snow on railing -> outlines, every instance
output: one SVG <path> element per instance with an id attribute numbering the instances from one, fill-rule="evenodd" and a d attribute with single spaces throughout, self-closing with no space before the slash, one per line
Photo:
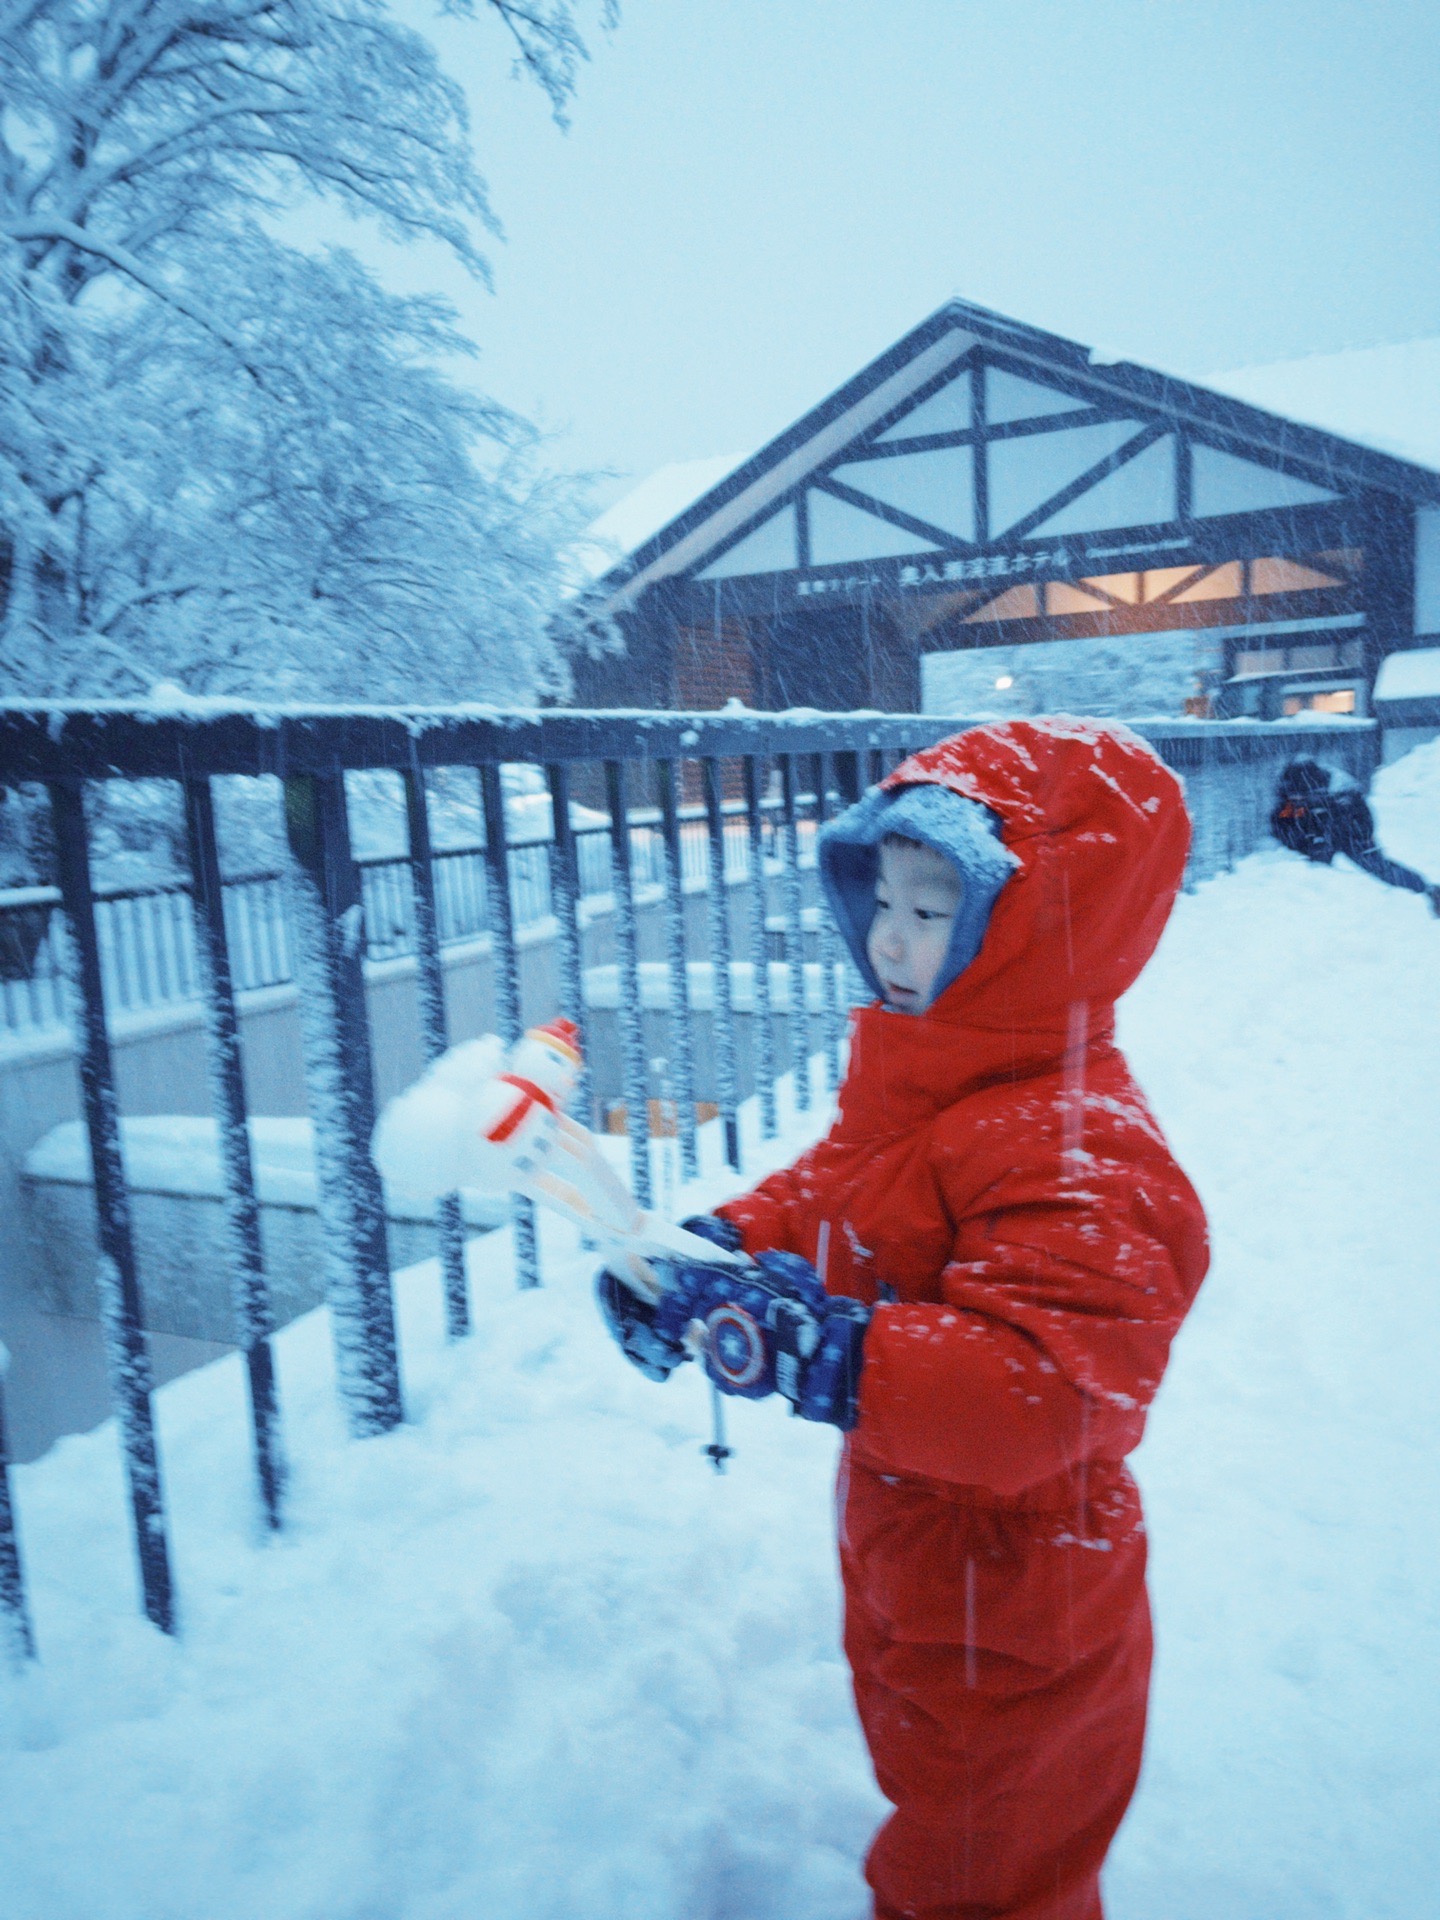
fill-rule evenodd
<path id="1" fill-rule="evenodd" d="M 94 908 L 109 1012 L 126 1014 L 197 1003 L 199 996 L 191 890 L 182 882 L 97 891 Z M 31 887 L 0 890 L 0 1035 L 40 1034 L 67 1026 L 68 1016 L 58 888 Z M 289 984 L 294 978 L 293 943 L 288 922 L 283 873 L 272 870 L 223 880 L 224 907 L 235 985 L 240 992 Z M 413 957 L 416 952 L 410 862 L 403 857 L 360 858 L 366 960 L 374 962 Z M 433 857 L 440 945 L 459 945 L 488 933 L 483 846 L 438 850 Z M 553 918 L 552 838 L 509 841 L 512 911 L 518 928 L 531 929 Z M 575 832 L 582 902 L 593 905 L 611 894 L 611 842 L 608 823 Z M 630 812 L 632 877 L 640 889 L 662 886 L 664 862 L 659 816 L 652 808 Z M 686 809 L 679 826 L 683 885 L 701 890 L 708 885 L 709 847 L 702 810 Z M 727 884 L 743 884 L 750 876 L 749 834 L 741 802 L 725 807 L 725 867 Z M 773 858 L 775 802 L 763 806 L 765 858 Z M 801 820 L 801 865 L 813 865 L 813 821 Z"/>
<path id="2" fill-rule="evenodd" d="M 0 779 L 46 787 L 59 885 L 0 895 L 0 1009 L 12 1034 L 71 1019 L 94 1189 L 101 1319 L 127 1477 L 144 1612 L 169 1632 L 176 1616 L 143 1305 L 110 1046 L 114 1015 L 197 999 L 204 1012 L 225 1202 L 230 1293 L 247 1369 L 256 1488 L 266 1524 L 282 1524 L 285 1459 L 239 1041 L 238 995 L 247 988 L 297 981 L 337 1382 L 352 1432 L 381 1433 L 404 1417 L 384 1202 L 369 1151 L 375 1085 L 364 964 L 413 955 L 426 1058 L 448 1045 L 441 946 L 487 935 L 496 1025 L 513 1040 L 523 1024 L 518 933 L 552 922 L 560 1007 L 586 1033 L 601 1005 L 586 998 L 583 931 L 604 898 L 613 913 L 607 931 L 634 1192 L 648 1196 L 652 1100 L 659 1094 L 678 1133 L 684 1175 L 697 1172 L 697 1016 L 709 1021 L 714 1096 L 730 1165 L 739 1171 L 737 1015 L 750 1021 L 750 1065 L 767 1138 L 775 1132 L 776 1037 L 784 1035 L 801 1109 L 813 1103 L 810 1063 L 818 1054 L 834 1089 L 846 1010 L 845 976 L 823 917 L 815 937 L 801 879 L 820 823 L 915 748 L 938 741 L 965 723 L 945 716 L 718 713 L 246 708 L 199 701 L 184 709 L 65 705 L 0 708 Z M 1375 727 L 1193 722 L 1138 727 L 1186 781 L 1196 830 L 1190 877 L 1206 878 L 1262 842 L 1278 766 L 1305 750 L 1366 778 L 1378 757 Z M 188 884 L 109 890 L 93 886 L 83 783 L 111 779 L 173 780 L 183 793 Z M 280 778 L 289 870 L 221 880 L 211 788 L 217 776 Z M 389 770 L 403 789 L 408 852 L 403 859 L 357 860 L 349 841 L 346 771 Z M 455 767 L 477 773 L 485 833 L 483 846 L 432 851 L 430 773 Z M 22 1659 L 33 1650 L 0 1435 L 0 1629 Z M 437 1224 L 447 1330 L 458 1338 L 469 1325 L 458 1209 L 444 1203 Z M 547 814 L 544 833 L 513 831 L 502 769 L 520 767 Z M 512 1211 L 521 1284 L 539 1283 L 538 1254 L 528 1202 L 516 1200 Z M 642 959 L 638 906 L 650 899 L 664 919 L 664 960 Z M 665 1063 L 647 1058 L 646 1014 L 665 1021 Z M 686 913 L 687 892 L 707 890 L 706 914 Z M 571 791 L 605 799 L 605 811 L 572 802 Z M 707 882 L 718 866 L 740 897 Z"/>
<path id="3" fill-rule="evenodd" d="M 414 959 L 426 1057 L 447 1045 L 442 947 L 486 937 L 496 1023 L 512 1038 L 522 1023 L 518 935 L 544 927 L 557 948 L 560 1008 L 586 1030 L 584 927 L 608 912 L 603 950 L 616 955 L 625 1113 L 636 1193 L 647 1190 L 653 1071 L 642 1033 L 639 906 L 658 908 L 677 980 L 699 979 L 715 946 L 711 993 L 671 995 L 663 1085 L 687 1174 L 697 1170 L 697 1017 L 709 1021 L 727 1156 L 738 1167 L 736 1014 L 763 1025 L 752 1054 L 768 1133 L 774 1133 L 776 1057 L 770 1026 L 783 1023 L 793 1060 L 822 1051 L 834 1086 L 845 1010 L 840 971 L 822 969 L 819 998 L 770 983 L 802 962 L 811 918 L 799 885 L 821 819 L 936 726 L 844 716 L 418 713 L 358 709 L 253 711 L 200 704 L 192 711 L 65 706 L 0 709 L 0 778 L 47 789 L 58 885 L 0 893 L 0 1034 L 73 1030 L 97 1219 L 101 1320 L 128 1484 L 144 1612 L 166 1632 L 177 1622 L 162 1476 L 152 1414 L 143 1273 L 136 1253 L 110 1046 L 119 1017 L 197 1003 L 204 1013 L 224 1197 L 232 1314 L 246 1358 L 256 1487 L 265 1524 L 283 1521 L 285 1456 L 240 1050 L 239 996 L 247 990 L 297 983 L 337 1383 L 352 1432 L 382 1432 L 404 1417 L 384 1202 L 369 1154 L 374 1082 L 364 964 Z M 84 794 L 87 780 L 174 780 L 183 796 L 186 880 L 112 889 L 94 884 Z M 219 776 L 280 778 L 288 870 L 220 877 L 213 786 Z M 398 776 L 410 849 L 402 859 L 354 857 L 344 782 L 349 770 Z M 429 771 L 468 767 L 478 774 L 483 844 L 431 850 Z M 448 1331 L 458 1338 L 469 1326 L 459 1209 L 444 1202 L 436 1219 Z M 12 1649 L 33 1649 L 8 1498 L 0 1500 L 0 1600 Z M 523 1283 L 538 1283 L 538 1250 L 527 1203 L 514 1203 L 517 1264 Z M 733 1003 L 729 949 L 734 911 L 748 928 L 750 988 Z M 698 889 L 710 893 L 709 937 L 684 900 Z"/>

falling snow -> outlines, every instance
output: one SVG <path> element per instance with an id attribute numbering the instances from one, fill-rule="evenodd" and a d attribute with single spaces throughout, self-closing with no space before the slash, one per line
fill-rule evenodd
<path id="1" fill-rule="evenodd" d="M 574 1920 L 856 1920 L 866 1910 L 857 1862 L 883 1806 L 868 1771 L 840 1661 L 830 1485 L 835 1437 L 768 1404 L 732 1408 L 736 1460 L 718 1480 L 701 1459 L 709 1408 L 693 1368 L 660 1389 L 625 1367 L 601 1332 L 588 1295 L 589 1256 L 547 1222 L 546 1287 L 518 1293 L 505 1234 L 471 1245 L 474 1337 L 447 1345 L 434 1262 L 399 1277 L 399 1316 L 409 1425 L 359 1444 L 345 1438 L 324 1311 L 287 1328 L 276 1347 L 295 1482 L 287 1534 L 263 1547 L 250 1493 L 241 1366 L 231 1359 L 161 1390 L 156 1405 L 185 1632 L 172 1644 L 138 1619 L 114 1427 L 67 1441 L 14 1479 L 42 1664 L 20 1684 L 0 1679 L 0 1876 L 6 1920 Z M 1265 852 L 1183 898 L 1153 964 L 1121 1008 L 1120 1039 L 1213 1220 L 1216 1266 L 1180 1339 L 1136 1463 L 1150 1511 L 1158 1653 L 1147 1769 L 1107 1874 L 1110 1920 L 1415 1920 L 1433 1901 L 1440 1637 L 1430 1516 L 1440 1509 L 1436 1138 L 1440 1136 L 1440 1028 L 1433 1017 L 1440 928 L 1423 903 L 1354 871 Z M 1390 844 L 1440 873 L 1440 754 L 1382 775 L 1377 807 Z M 783 1108 L 784 1145 L 760 1149 L 746 1112 L 751 1170 L 792 1152 L 822 1121 Z M 711 1126 L 700 1183 L 677 1195 L 677 1212 L 729 1191 Z"/>

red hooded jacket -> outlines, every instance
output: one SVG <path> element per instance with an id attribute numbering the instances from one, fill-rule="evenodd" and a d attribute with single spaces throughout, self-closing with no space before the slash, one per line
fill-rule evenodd
<path id="1" fill-rule="evenodd" d="M 1020 866 L 999 894 L 977 957 L 919 1017 L 874 1004 L 856 1011 L 838 1118 L 826 1140 L 721 1212 L 741 1227 L 747 1249 L 784 1248 L 822 1265 L 827 1290 L 878 1304 L 867 1336 L 853 1459 L 876 1470 L 1015 1497 L 1093 1461 L 1119 1462 L 1138 1442 L 1173 1339 L 1208 1264 L 1204 1214 L 1113 1041 L 1114 1004 L 1152 954 L 1181 883 L 1190 828 L 1178 780 L 1142 741 L 1118 726 L 1065 719 L 981 726 L 905 761 L 884 784 L 937 783 L 992 809 Z"/>
<path id="2" fill-rule="evenodd" d="M 1139 1495 L 1124 1465 L 1208 1260 L 1203 1212 L 1113 1042 L 1113 1005 L 1152 954 L 1180 884 L 1190 832 L 1178 781 L 1124 728 L 1053 719 L 979 727 L 905 762 L 886 785 L 933 782 L 991 808 L 1019 865 L 998 892 L 977 955 L 920 1017 L 874 1005 L 856 1012 L 839 1116 L 827 1139 L 723 1212 L 740 1226 L 748 1249 L 785 1248 L 817 1262 L 829 1289 L 875 1303 L 842 1480 L 841 1561 L 846 1597 L 845 1644 L 878 1782 L 894 1806 L 866 1861 L 878 1920 L 1101 1920 L 1100 1867 L 1138 1778 L 1151 1653 Z"/>

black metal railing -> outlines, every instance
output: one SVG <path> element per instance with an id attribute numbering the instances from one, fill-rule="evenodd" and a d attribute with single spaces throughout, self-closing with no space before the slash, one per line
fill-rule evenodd
<path id="1" fill-rule="evenodd" d="M 174 880 L 145 886 L 96 887 L 96 924 L 108 1012 L 129 1014 L 196 1004 L 200 991 L 191 886 Z M 54 886 L 0 889 L 0 1035 L 37 1035 L 66 1027 L 69 1016 L 60 893 Z M 283 873 L 278 869 L 223 878 L 222 891 L 234 987 L 241 992 L 290 984 L 295 977 Z M 367 961 L 413 958 L 416 953 L 411 865 L 406 857 L 358 858 Z M 439 849 L 432 853 L 438 938 L 445 948 L 489 933 L 484 846 Z M 534 928 L 553 918 L 552 867 L 555 839 L 548 826 L 543 836 L 509 837 L 512 912 L 517 928 Z M 726 880 L 735 885 L 749 880 L 752 858 L 774 859 L 779 801 L 768 796 L 758 802 L 759 842 L 753 849 L 743 801 L 725 805 Z M 611 895 L 611 845 L 608 818 L 572 827 L 580 901 L 592 906 Z M 629 816 L 632 880 L 637 889 L 663 886 L 664 850 L 660 813 L 655 808 L 634 808 Z M 677 814 L 682 881 L 685 888 L 704 888 L 710 864 L 705 809 L 692 806 Z M 800 862 L 813 865 L 813 821 L 801 819 Z"/>
<path id="2" fill-rule="evenodd" d="M 785 1038 L 799 1108 L 813 1103 L 816 1065 L 836 1085 L 848 996 L 832 936 L 818 935 L 818 964 L 806 961 L 806 854 L 818 824 L 906 754 L 964 725 L 947 717 L 563 712 L 510 716 L 466 710 L 168 709 L 62 705 L 0 708 L 0 782 L 40 782 L 49 792 L 64 938 L 64 970 L 94 1176 L 102 1321 L 128 1478 L 144 1612 L 165 1631 L 177 1621 L 162 1482 L 154 1435 L 143 1298 L 121 1152 L 109 1017 L 148 991 L 190 992 L 204 1005 L 213 1110 L 219 1127 L 233 1303 L 248 1370 L 255 1479 L 266 1523 L 282 1524 L 285 1464 L 239 1047 L 239 987 L 297 977 L 339 1391 L 354 1435 L 382 1433 L 404 1418 L 384 1206 L 369 1148 L 375 1105 L 364 959 L 413 955 L 426 1057 L 449 1044 L 441 944 L 483 927 L 489 938 L 497 1025 L 511 1039 L 523 1023 L 518 931 L 540 917 L 554 920 L 558 1003 L 528 1016 L 565 1012 L 587 1034 L 583 907 L 602 879 L 612 904 L 625 1118 L 635 1193 L 649 1203 L 652 1063 L 647 1057 L 641 987 L 641 897 L 659 905 L 667 979 L 665 1092 L 676 1112 L 684 1172 L 697 1170 L 697 1045 L 690 984 L 696 961 L 708 965 L 714 1098 L 729 1166 L 741 1163 L 734 979 L 750 976 L 751 1066 L 764 1135 L 776 1132 L 777 1038 Z M 1317 738 L 1299 727 L 1194 723 L 1140 728 L 1189 782 L 1197 835 L 1192 877 L 1204 877 L 1261 842 L 1279 763 Z M 151 894 L 96 894 L 90 872 L 84 791 L 92 780 L 172 779 L 183 793 L 190 882 Z M 235 775 L 279 778 L 288 855 L 286 871 L 221 884 L 211 782 Z M 404 861 L 358 862 L 352 853 L 344 776 L 381 768 L 400 778 L 409 843 Z M 458 766 L 477 773 L 485 844 L 455 853 L 432 849 L 427 774 Z M 32 1648 L 0 1439 L 0 1609 L 15 1647 Z M 547 836 L 511 832 L 502 767 L 540 768 L 550 804 Z M 449 1332 L 469 1327 L 458 1206 L 442 1206 L 437 1228 Z M 1324 753 L 1365 777 L 1376 759 L 1376 731 L 1364 725 L 1323 730 Z M 520 1283 L 538 1283 L 537 1246 L 528 1202 L 513 1206 Z M 20 957 L 57 943 L 33 896 Z M 686 892 L 706 885 L 706 914 L 686 914 Z M 142 925 L 122 958 L 115 928 Z"/>

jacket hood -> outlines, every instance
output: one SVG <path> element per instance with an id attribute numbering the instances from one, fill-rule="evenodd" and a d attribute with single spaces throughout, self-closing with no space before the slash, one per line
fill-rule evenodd
<path id="1" fill-rule="evenodd" d="M 1000 841 L 1001 824 L 997 814 L 936 781 L 874 788 L 822 830 L 819 843 L 819 870 L 831 913 L 868 988 L 879 998 L 883 992 L 868 955 L 868 937 L 874 918 L 881 843 L 891 835 L 903 836 L 942 855 L 957 870 L 963 884 L 947 950 L 932 993 L 932 1001 L 970 964 L 979 950 L 996 897 L 1019 861 Z"/>
<path id="2" fill-rule="evenodd" d="M 907 1067 L 929 1081 L 938 1026 L 967 1029 L 966 1059 L 933 1066 L 952 1085 L 956 1069 L 985 1073 L 1061 1055 L 1083 1034 L 1095 1040 L 1110 1032 L 1113 1003 L 1135 980 L 1158 942 L 1181 883 L 1190 842 L 1190 823 L 1180 782 L 1145 742 L 1118 724 L 1062 716 L 978 726 L 908 758 L 880 786 L 883 794 L 926 785 L 942 787 L 989 810 L 999 819 L 1001 844 L 1016 858 L 1016 869 L 996 894 L 977 954 L 921 1015 L 893 1015 L 883 1009 L 870 1010 L 886 1035 L 886 1050 L 916 1055 Z"/>

